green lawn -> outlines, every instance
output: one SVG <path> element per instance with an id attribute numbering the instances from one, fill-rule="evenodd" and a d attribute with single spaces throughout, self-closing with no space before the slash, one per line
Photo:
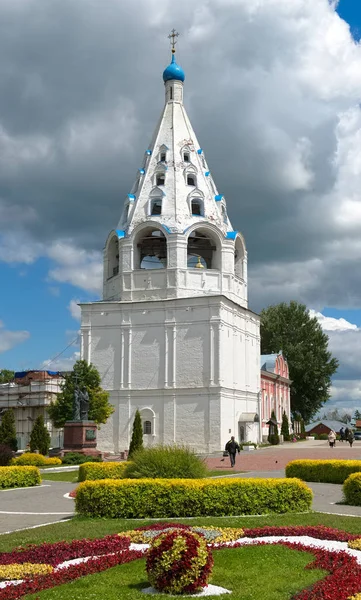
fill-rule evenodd
<path id="1" fill-rule="evenodd" d="M 78 472 L 79 471 L 76 470 L 72 471 L 57 472 L 45 473 L 47 474 L 43 473 L 41 475 L 43 481 L 49 480 L 54 481 L 63 481 L 75 483 L 78 482 Z"/>
<path id="2" fill-rule="evenodd" d="M 61 540 L 68 540 L 86 538 L 97 538 L 157 522 L 157 520 L 96 519 L 75 517 L 73 519 L 55 524 L 33 529 L 6 534 L 0 536 L 0 551 L 8 551 L 18 546 L 31 543 L 38 544 L 44 542 L 52 543 Z M 347 531 L 353 533 L 361 533 L 361 517 L 350 517 L 318 513 L 302 514 L 269 515 L 257 517 L 240 517 L 208 518 L 202 517 L 190 519 L 168 519 L 168 521 L 200 525 L 227 527 L 246 527 L 250 528 L 266 526 L 309 525 L 322 525 Z"/>
<path id="3" fill-rule="evenodd" d="M 216 476 L 231 475 L 239 473 L 243 473 L 246 471 L 234 470 L 230 467 L 229 468 L 229 469 L 222 469 L 209 470 L 208 475 L 210 477 Z"/>
<path id="4" fill-rule="evenodd" d="M 210 583 L 221 586 L 232 591 L 232 599 L 237 600 L 287 600 L 297 592 L 311 585 L 326 575 L 325 571 L 304 569 L 314 559 L 312 554 L 299 551 L 280 546 L 250 546 L 242 548 L 214 551 L 214 567 Z M 108 600 L 144 600 L 144 594 L 140 591 L 149 586 L 146 575 L 144 558 L 127 564 L 118 566 L 98 574 L 87 576 L 65 585 L 38 593 L 26 596 L 27 600 L 33 599 L 46 600 L 84 600 L 84 598 L 101 598 Z M 151 597 L 160 600 L 165 596 L 156 594 Z M 260 569 L 262 573 L 262 579 L 260 582 Z"/>

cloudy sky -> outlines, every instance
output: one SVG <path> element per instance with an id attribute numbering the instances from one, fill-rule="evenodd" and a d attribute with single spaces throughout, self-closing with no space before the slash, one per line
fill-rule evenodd
<path id="1" fill-rule="evenodd" d="M 168 0 L 0 0 L 0 368 L 64 368 L 70 365 L 78 349 L 76 345 L 79 316 L 77 301 L 97 299 L 100 293 L 102 248 L 108 233 L 116 224 L 163 105 L 162 71 L 169 61 L 168 31 L 175 26 L 180 32 L 177 59 L 186 72 L 185 104 L 220 192 L 226 196 L 233 227 L 244 232 L 249 252 L 250 306 L 257 311 L 272 303 L 294 299 L 304 302 L 316 314 L 330 337 L 331 349 L 341 362 L 330 406 L 361 409 L 361 235 L 361 111 L 361 8 L 352 0 L 261 0 L 185 0 L 180 3 Z"/>

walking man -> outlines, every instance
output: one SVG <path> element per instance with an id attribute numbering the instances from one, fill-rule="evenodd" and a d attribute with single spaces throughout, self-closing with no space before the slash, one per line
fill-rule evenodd
<path id="1" fill-rule="evenodd" d="M 240 447 L 238 443 L 235 440 L 234 436 L 232 436 L 230 440 L 226 443 L 225 450 L 229 453 L 230 459 L 231 467 L 235 467 L 235 462 L 236 452 L 240 453 Z"/>

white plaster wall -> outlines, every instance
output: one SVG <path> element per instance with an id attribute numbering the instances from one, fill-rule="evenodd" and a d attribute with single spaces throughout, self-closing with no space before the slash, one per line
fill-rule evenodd
<path id="1" fill-rule="evenodd" d="M 106 425 L 100 428 L 98 445 L 102 450 L 120 452 L 129 446 L 131 428 L 136 408 L 149 408 L 155 413 L 155 427 L 152 439 L 145 436 L 147 443 L 183 443 L 191 446 L 201 453 L 222 449 L 229 436 L 228 429 L 236 431 L 238 412 L 259 412 L 250 408 L 250 398 L 256 398 L 259 384 L 259 363 L 255 358 L 259 335 L 257 336 L 258 317 L 221 296 L 138 303 L 105 302 L 82 305 L 82 356 L 93 363 L 100 371 L 103 386 L 111 392 L 111 401 L 117 409 Z M 245 341 L 248 334 L 253 341 L 247 371 L 239 367 L 238 359 L 244 361 L 249 347 Z"/>

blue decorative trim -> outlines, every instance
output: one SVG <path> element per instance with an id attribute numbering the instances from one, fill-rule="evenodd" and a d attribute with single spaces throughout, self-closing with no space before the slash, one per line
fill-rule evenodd
<path id="1" fill-rule="evenodd" d="M 202 154 L 203 151 L 202 148 L 199 148 L 197 151 L 198 154 Z"/>
<path id="2" fill-rule="evenodd" d="M 169 227 L 163 224 L 162 223 L 163 230 L 164 228 L 167 232 L 167 233 L 171 234 L 172 232 Z"/>
<path id="3" fill-rule="evenodd" d="M 210 171 L 206 171 L 208 172 L 205 172 L 205 176 L 209 176 L 210 175 Z"/>
<path id="4" fill-rule="evenodd" d="M 140 168 L 139 171 L 140 174 L 143 175 L 145 174 L 145 170 L 142 168 Z"/>
<path id="5" fill-rule="evenodd" d="M 218 202 L 222 200 L 223 199 L 223 195 L 215 195 L 214 198 L 216 202 Z"/>
<path id="6" fill-rule="evenodd" d="M 127 233 L 123 230 L 116 230 L 116 232 L 118 236 L 119 239 L 124 238 L 126 234 Z"/>
<path id="7" fill-rule="evenodd" d="M 146 149 L 146 153 L 149 157 L 152 153 L 152 152 L 149 148 L 147 151 Z"/>
<path id="8" fill-rule="evenodd" d="M 131 201 L 135 201 L 136 197 L 136 195 L 134 194 L 128 194 L 128 199 Z"/>
<path id="9" fill-rule="evenodd" d="M 233 241 L 236 237 L 238 233 L 238 231 L 230 231 L 226 233 L 226 238 L 228 239 L 232 239 Z"/>

